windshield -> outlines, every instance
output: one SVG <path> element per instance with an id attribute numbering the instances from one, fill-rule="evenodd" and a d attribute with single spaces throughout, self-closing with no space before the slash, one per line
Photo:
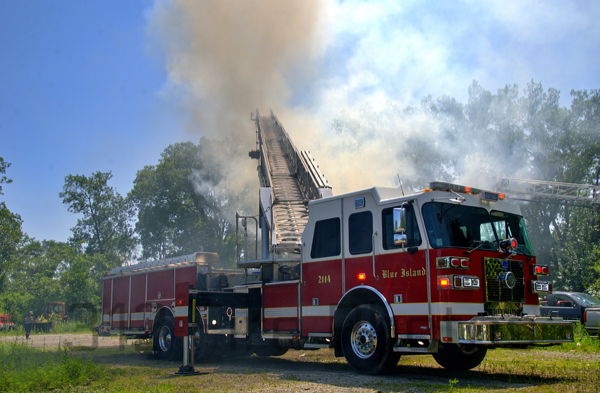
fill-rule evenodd
<path id="1" fill-rule="evenodd" d="M 572 294 L 573 297 L 579 300 L 582 305 L 586 307 L 588 306 L 595 305 L 600 305 L 600 300 L 590 295 L 582 293 L 578 293 L 580 294 Z"/>
<path id="2" fill-rule="evenodd" d="M 484 208 L 436 202 L 432 202 L 423 205 L 423 215 L 430 243 L 435 248 L 453 247 L 470 248 L 479 247 L 480 249 L 497 250 L 499 240 L 515 237 L 519 244 L 517 252 L 533 256 L 533 253 L 525 227 L 523 217 L 503 212 L 493 211 L 491 215 Z"/>
<path id="3" fill-rule="evenodd" d="M 533 250 L 526 229 L 523 217 L 504 212 L 496 211 L 491 211 L 491 217 L 494 225 L 494 229 L 499 239 L 515 238 L 518 243 L 517 253 L 518 252 L 528 255 L 534 255 Z"/>

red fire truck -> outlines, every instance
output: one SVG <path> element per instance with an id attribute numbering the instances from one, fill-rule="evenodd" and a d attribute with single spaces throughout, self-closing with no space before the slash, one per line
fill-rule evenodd
<path id="1" fill-rule="evenodd" d="M 271 142 L 286 136 L 275 117 L 261 118 L 256 111 L 260 150 L 255 153 L 268 168 L 261 172 L 260 215 L 256 218 L 261 230 L 262 256 L 250 259 L 246 249 L 238 261 L 239 270 L 219 270 L 214 267 L 218 256 L 204 253 L 113 269 L 104 278 L 102 333 L 152 338 L 157 356 L 168 359 L 186 352 L 182 336 L 193 337 L 195 359 L 204 359 L 213 354 L 236 350 L 263 356 L 284 354 L 288 348 L 303 349 L 334 348 L 336 356 L 343 356 L 356 371 L 371 374 L 384 373 L 396 364 L 402 354 L 431 354 L 441 366 L 453 370 L 469 370 L 482 362 L 488 350 L 500 347 L 524 348 L 530 345 L 552 345 L 573 341 L 573 324 L 560 318 L 540 317 L 538 295 L 551 292 L 551 284 L 544 279 L 550 269 L 537 263 L 519 207 L 506 201 L 503 194 L 441 182 L 430 183 L 428 190 L 406 195 L 401 189 L 376 187 L 337 196 L 319 178 L 321 174 L 308 155 L 298 154 L 300 163 L 307 169 L 306 177 L 287 161 L 287 167 L 296 179 L 307 179 L 294 200 L 277 171 L 278 147 Z M 238 216 L 237 221 L 245 231 L 251 218 Z M 279 137 L 273 139 L 268 127 L 280 127 Z M 284 150 L 280 156 L 291 157 Z M 193 322 L 188 331 L 186 322 Z"/>

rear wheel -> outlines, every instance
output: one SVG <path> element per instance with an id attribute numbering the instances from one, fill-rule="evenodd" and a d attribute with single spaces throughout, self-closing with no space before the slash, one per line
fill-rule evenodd
<path id="1" fill-rule="evenodd" d="M 194 334 L 189 336 L 188 349 L 191 350 L 191 343 L 194 342 L 194 360 L 197 362 L 208 360 L 212 354 L 211 351 L 208 340 L 207 335 L 204 330 L 204 326 L 203 321 L 200 316 L 200 314 L 196 313 L 197 326 L 192 330 Z"/>
<path id="2" fill-rule="evenodd" d="M 341 339 L 343 352 L 348 362 L 353 368 L 359 372 L 367 374 L 381 374 L 387 372 L 396 365 L 400 357 L 399 353 L 393 352 L 393 342 L 388 318 L 377 308 L 369 305 L 363 305 L 355 308 L 350 312 L 343 323 Z"/>
<path id="3" fill-rule="evenodd" d="M 154 333 L 153 340 L 154 348 L 159 358 L 163 360 L 173 360 L 181 358 L 182 354 L 182 348 L 183 342 L 181 337 L 174 337 L 174 320 L 170 315 L 162 319 Z"/>
<path id="4" fill-rule="evenodd" d="M 487 352 L 487 348 L 483 346 L 468 345 L 460 346 L 453 344 L 440 344 L 438 351 L 439 352 L 432 355 L 439 365 L 451 371 L 466 371 L 476 367 L 484 360 Z"/>

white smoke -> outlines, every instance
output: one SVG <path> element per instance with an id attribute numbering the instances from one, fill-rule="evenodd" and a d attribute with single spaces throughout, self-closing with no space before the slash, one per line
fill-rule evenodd
<path id="1" fill-rule="evenodd" d="M 158 1 L 149 15 L 149 33 L 164 59 L 169 78 L 166 90 L 177 92 L 189 116 L 187 126 L 189 133 L 221 139 L 228 138 L 230 144 L 239 144 L 236 155 L 227 157 L 226 189 L 233 192 L 256 189 L 258 185 L 256 166 L 243 152 L 254 148 L 254 125 L 249 121 L 250 111 L 258 108 L 264 116 L 272 108 L 299 149 L 309 149 L 337 194 L 371 186 L 396 186 L 399 178 L 409 187 L 419 188 L 434 180 L 458 181 L 468 185 L 490 188 L 491 179 L 509 173 L 514 177 L 525 168 L 522 152 L 503 135 L 522 120 L 522 114 L 509 105 L 496 104 L 490 110 L 507 111 L 505 118 L 514 117 L 514 125 L 491 124 L 479 129 L 445 113 L 454 105 L 462 111 L 462 104 L 454 103 L 440 112 L 432 111 L 415 104 L 414 96 L 461 91 L 459 99 L 469 97 L 468 109 L 486 108 L 485 95 L 466 94 L 470 79 L 481 77 L 481 69 L 469 74 L 453 65 L 453 55 L 446 48 L 464 41 L 458 48 L 467 50 L 472 43 L 485 48 L 484 37 L 469 39 L 469 29 L 457 30 L 446 37 L 429 14 L 424 20 L 431 34 L 425 35 L 410 26 L 394 24 L 393 14 L 405 18 L 415 11 L 415 4 L 396 5 L 355 2 L 234 0 L 218 1 L 180 1 Z M 255 206 L 255 193 L 247 206 Z M 430 101 L 437 106 L 450 104 Z M 229 153 L 214 151 L 219 156 Z M 381 29 L 372 27 L 381 22 Z"/>

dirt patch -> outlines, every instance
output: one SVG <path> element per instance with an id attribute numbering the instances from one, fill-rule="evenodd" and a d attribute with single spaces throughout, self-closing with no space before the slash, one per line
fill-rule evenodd
<path id="1" fill-rule="evenodd" d="M 41 335 L 31 335 L 27 341 L 24 336 L 9 336 L 1 337 L 0 340 L 6 342 L 13 342 L 30 346 L 36 348 L 43 348 L 51 350 L 66 346 L 71 347 L 107 348 L 121 347 L 127 344 L 126 340 L 118 337 L 100 337 L 94 334 L 45 334 Z"/>

